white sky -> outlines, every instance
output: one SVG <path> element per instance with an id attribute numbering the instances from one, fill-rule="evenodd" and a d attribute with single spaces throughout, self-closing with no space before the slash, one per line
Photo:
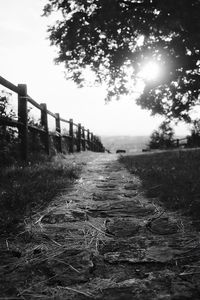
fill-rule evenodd
<path id="1" fill-rule="evenodd" d="M 141 109 L 130 99 L 124 99 L 120 101 L 115 101 L 105 104 L 104 99 L 104 93 L 102 89 L 92 88 L 79 89 L 71 82 L 67 82 L 64 78 L 63 68 L 54 64 L 53 60 L 56 56 L 55 51 L 50 45 L 46 32 L 47 26 L 50 22 L 49 18 L 41 17 L 43 5 L 47 2 L 44 0 L 0 0 L 0 75 L 15 84 L 24 83 L 28 85 L 28 94 L 39 103 L 46 102 L 49 110 L 53 112 L 59 112 L 62 117 L 67 119 L 73 118 L 76 123 L 80 123 L 91 131 L 98 135 L 149 135 L 153 130 L 157 128 L 161 121 L 160 117 L 151 117 L 149 112 Z M 186 129 L 183 125 L 175 132 L 178 134 L 187 134 Z"/>

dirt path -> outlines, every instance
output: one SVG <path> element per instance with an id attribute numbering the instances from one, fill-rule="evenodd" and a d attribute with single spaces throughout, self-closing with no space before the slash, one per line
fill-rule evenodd
<path id="1" fill-rule="evenodd" d="M 15 299 L 99 299 L 103 300 L 158 299 L 200 299 L 199 278 L 200 280 L 199 243 L 199 234 L 189 227 L 189 222 L 175 214 L 167 212 L 160 207 L 150 202 L 144 197 L 139 180 L 129 173 L 117 160 L 117 155 L 101 154 L 93 154 L 90 161 L 85 164 L 82 176 L 71 189 L 55 200 L 44 212 L 34 217 L 32 221 L 27 223 L 24 235 L 27 235 L 27 241 L 23 256 L 17 260 L 18 268 L 14 268 L 12 274 L 8 276 L 6 280 L 13 280 L 15 292 L 19 296 Z M 26 260 L 27 266 L 20 264 L 22 259 Z"/>

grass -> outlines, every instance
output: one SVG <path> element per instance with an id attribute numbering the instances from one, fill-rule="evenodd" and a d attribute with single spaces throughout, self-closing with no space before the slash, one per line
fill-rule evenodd
<path id="1" fill-rule="evenodd" d="M 48 161 L 41 162 L 26 166 L 17 165 L 1 169 L 0 174 L 0 225 L 1 230 L 10 232 L 15 228 L 19 222 L 23 222 L 23 216 L 29 216 L 39 209 L 43 208 L 48 203 L 73 181 L 75 179 L 77 179 L 80 172 L 80 166 L 78 166 L 64 156 L 59 155 L 52 158 Z"/>
<path id="2" fill-rule="evenodd" d="M 138 176 L 142 180 L 143 188 L 145 188 L 147 197 L 156 198 L 161 202 L 164 207 L 174 210 L 179 210 L 183 213 L 190 216 L 193 219 L 194 223 L 200 225 L 199 219 L 200 213 L 200 150 L 196 149 L 197 150 L 179 151 L 173 151 L 169 152 L 145 154 L 136 156 L 124 156 L 120 158 L 120 162 L 124 164 L 131 173 Z"/>

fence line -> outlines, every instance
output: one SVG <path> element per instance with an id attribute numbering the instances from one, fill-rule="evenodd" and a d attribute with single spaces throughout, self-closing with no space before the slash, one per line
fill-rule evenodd
<path id="1" fill-rule="evenodd" d="M 0 76 L 0 85 L 1 85 L 16 93 L 18 96 L 18 120 L 0 118 L 0 125 L 10 126 L 18 128 L 20 144 L 20 149 L 21 159 L 26 161 L 28 158 L 28 145 L 29 137 L 28 132 L 31 131 L 39 133 L 41 137 L 46 153 L 49 154 L 50 152 L 50 137 L 52 133 L 49 132 L 48 119 L 48 114 L 55 119 L 55 133 L 53 133 L 57 140 L 56 146 L 57 152 L 63 152 L 63 138 L 71 154 L 75 151 L 75 145 L 77 152 L 89 150 L 96 152 L 104 152 L 105 150 L 101 142 L 100 138 L 94 135 L 89 129 L 85 129 L 80 123 L 78 124 L 74 123 L 72 118 L 68 120 L 61 118 L 59 113 L 53 113 L 47 109 L 46 103 L 38 103 L 30 97 L 27 93 L 27 84 L 19 84 L 16 86 L 4 78 Z M 41 127 L 33 125 L 28 122 L 28 103 L 30 103 L 35 107 L 41 111 L 41 117 L 40 119 Z M 69 128 L 69 134 L 62 134 L 61 129 L 61 122 L 68 124 Z"/>

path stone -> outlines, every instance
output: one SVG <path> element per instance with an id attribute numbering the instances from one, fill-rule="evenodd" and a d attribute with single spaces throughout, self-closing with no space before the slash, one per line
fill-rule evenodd
<path id="1" fill-rule="evenodd" d="M 87 215 L 85 211 L 75 210 L 72 210 L 64 212 L 58 211 L 52 211 L 44 215 L 41 220 L 41 223 L 46 224 L 56 224 L 68 222 L 76 222 L 82 220 L 87 220 Z"/>
<path id="2" fill-rule="evenodd" d="M 177 220 L 173 220 L 166 216 L 167 217 L 161 217 L 157 219 L 152 220 L 149 224 L 149 227 L 151 231 L 155 234 L 166 235 L 174 234 L 178 232 L 180 230 L 178 225 Z"/>
<path id="3" fill-rule="evenodd" d="M 56 275 L 53 279 L 50 280 L 49 284 L 54 286 L 57 282 L 60 285 L 65 285 L 76 284 L 81 282 L 85 282 L 89 279 L 91 271 L 94 266 L 92 259 L 91 253 L 88 251 L 83 251 L 75 249 L 69 249 L 71 250 L 66 250 L 62 252 L 62 253 L 51 258 L 47 260 L 46 266 L 51 274 Z"/>
<path id="4" fill-rule="evenodd" d="M 140 228 L 140 226 L 137 220 L 125 218 L 115 218 L 107 220 L 106 225 L 106 232 L 113 235 L 117 237 L 131 237 L 137 234 Z"/>
<path id="5" fill-rule="evenodd" d="M 113 193 L 110 193 L 103 191 L 99 192 L 97 192 L 93 193 L 92 198 L 95 201 L 104 201 L 108 202 L 109 199 L 109 201 L 111 200 L 115 200 L 119 199 L 119 195 L 115 195 L 115 193 L 113 196 Z"/>

